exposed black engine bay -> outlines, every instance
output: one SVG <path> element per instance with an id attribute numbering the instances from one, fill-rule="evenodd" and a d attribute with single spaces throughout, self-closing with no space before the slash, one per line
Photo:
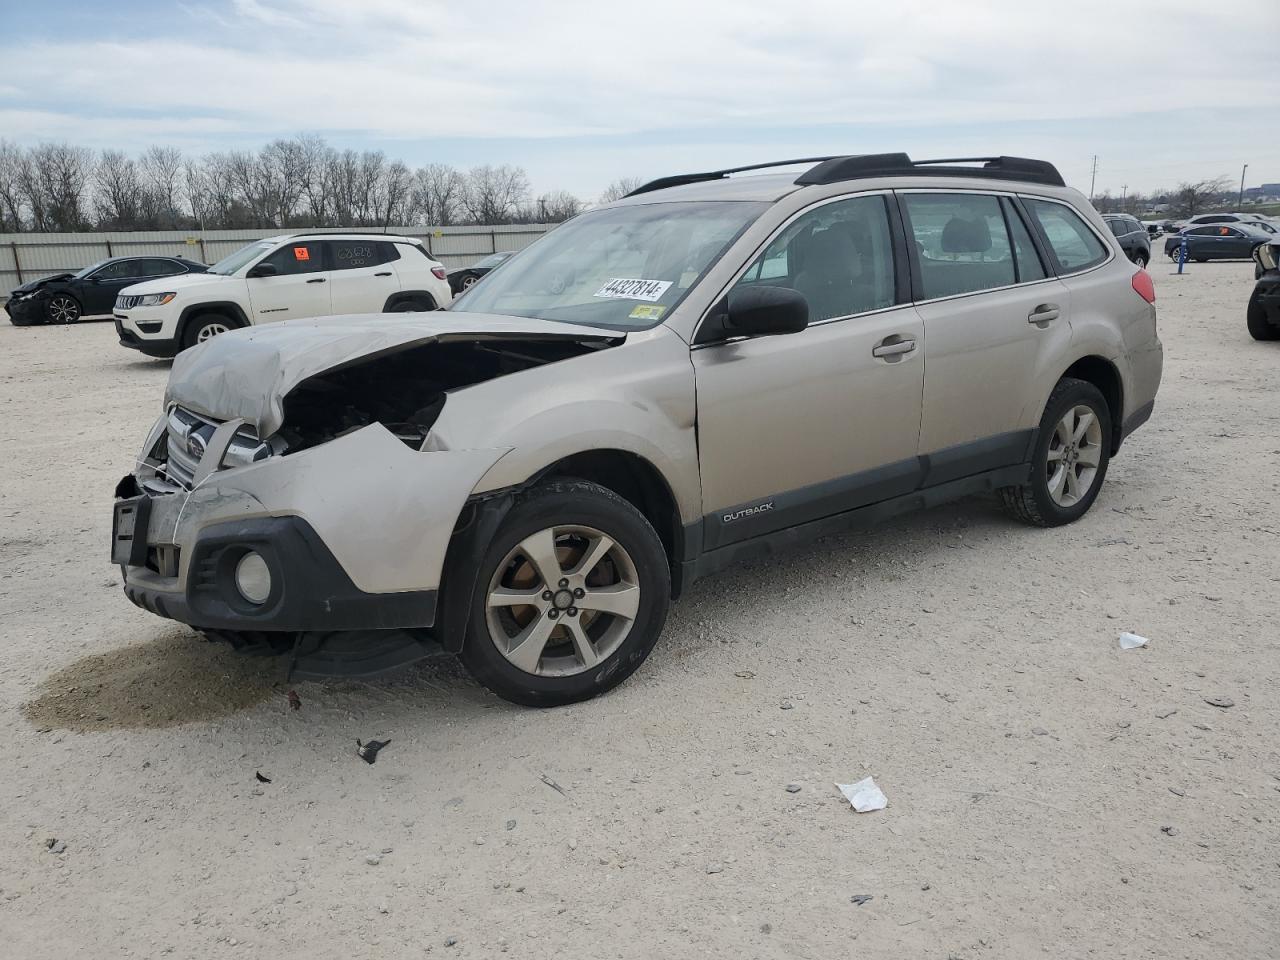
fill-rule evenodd
<path id="1" fill-rule="evenodd" d="M 356 361 L 304 380 L 284 398 L 284 421 L 279 433 L 289 452 L 310 448 L 377 421 L 413 448 L 420 448 L 444 405 L 447 392 L 608 347 L 615 341 L 528 338 L 434 342 L 421 346 Z"/>

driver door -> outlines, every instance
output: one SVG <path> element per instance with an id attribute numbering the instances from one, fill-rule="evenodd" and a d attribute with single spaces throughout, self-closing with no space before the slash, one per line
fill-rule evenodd
<path id="1" fill-rule="evenodd" d="M 275 265 L 277 272 L 274 276 L 251 277 L 246 280 L 255 324 L 298 318 L 325 316 L 331 314 L 331 294 L 323 241 L 288 241 L 258 263 Z"/>
<path id="2" fill-rule="evenodd" d="M 111 316 L 117 295 L 126 287 L 141 282 L 148 278 L 143 268 L 145 261 L 141 259 L 120 259 L 107 264 L 93 274 L 83 286 L 80 295 L 82 305 L 82 316 L 86 318 L 97 316 Z"/>
<path id="3" fill-rule="evenodd" d="M 917 457 L 923 391 L 923 322 L 896 281 L 895 255 L 886 196 L 870 195 L 824 202 L 795 218 L 774 236 L 737 284 L 781 285 L 803 292 L 810 307 L 810 325 L 802 332 L 699 344 L 692 349 L 697 392 L 699 457 L 704 501 L 704 548 L 710 550 L 910 492 L 921 478 Z"/>

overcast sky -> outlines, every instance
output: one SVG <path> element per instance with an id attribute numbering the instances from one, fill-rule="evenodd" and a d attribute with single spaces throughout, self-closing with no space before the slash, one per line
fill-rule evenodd
<path id="1" fill-rule="evenodd" d="M 901 150 L 923 157 L 1005 153 L 1050 159 L 1072 184 L 1088 192 L 1092 155 L 1098 154 L 1097 190 L 1145 190 L 1221 174 L 1236 184 L 1247 161 L 1247 185 L 1280 181 L 1280 0 L 959 0 L 800 0 L 631 0 L 486 0 L 448 3 L 431 0 L 12 0 L 0 8 L 0 137 L 27 144 L 50 139 L 133 150 L 158 142 L 193 152 L 258 145 L 277 136 L 318 131 L 338 147 L 379 148 L 411 165 L 511 163 L 525 167 L 537 192 L 564 188 L 589 199 L 621 175 L 646 177 L 796 156 Z"/>

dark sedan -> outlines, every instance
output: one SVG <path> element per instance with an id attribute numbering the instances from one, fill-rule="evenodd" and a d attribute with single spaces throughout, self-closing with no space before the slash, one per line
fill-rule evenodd
<path id="1" fill-rule="evenodd" d="M 1250 259 L 1256 247 L 1271 240 L 1273 235 L 1262 230 L 1238 223 L 1197 226 L 1189 228 L 1167 239 L 1164 248 L 1167 256 L 1176 262 L 1179 258 L 1179 247 L 1184 237 L 1187 245 L 1186 259 L 1201 262 L 1216 259 Z"/>
<path id="2" fill-rule="evenodd" d="M 468 289 L 486 274 L 514 255 L 514 251 L 493 253 L 472 266 L 464 268 L 458 268 L 448 271 L 447 278 L 454 296 L 458 295 Z"/>
<path id="3" fill-rule="evenodd" d="M 63 273 L 24 283 L 12 291 L 5 306 L 12 324 L 22 326 L 44 323 L 72 323 L 82 319 L 110 319 L 117 293 L 125 287 L 149 279 L 191 273 L 203 273 L 209 269 L 206 265 L 178 257 L 143 256 L 139 257 L 114 257 L 98 262 L 75 273 Z"/>
<path id="4" fill-rule="evenodd" d="M 1111 214 L 1102 216 L 1108 227 L 1116 238 L 1127 257 L 1138 266 L 1145 268 L 1149 262 L 1151 253 L 1150 237 L 1146 228 L 1134 217 L 1124 214 Z"/>

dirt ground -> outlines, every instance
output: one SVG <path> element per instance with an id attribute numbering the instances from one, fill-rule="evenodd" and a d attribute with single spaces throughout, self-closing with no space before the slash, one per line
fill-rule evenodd
<path id="1" fill-rule="evenodd" d="M 118 348 L 110 325 L 0 330 L 0 718 L 0 951 L 13 959 L 134 957 L 570 957 L 1204 958 L 1270 958 L 1280 955 L 1280 657 L 1276 618 L 1280 579 L 1280 345 L 1250 341 L 1243 322 L 1252 264 L 1195 264 L 1179 279 L 1162 258 L 1154 266 L 1167 369 L 1153 420 L 1125 445 L 1092 512 L 1076 525 L 1046 532 L 1017 525 L 980 497 L 702 581 L 675 609 L 664 638 L 639 674 L 599 701 L 541 713 L 504 704 L 445 659 L 375 682 L 297 683 L 302 708 L 291 711 L 275 662 L 239 658 L 127 603 L 108 558 L 111 494 L 159 409 L 168 366 Z M 856 815 L 833 787 L 873 774 L 890 801 L 882 812 Z M 391 740 L 372 767 L 355 756 L 356 738 Z M 1122 629 L 1151 638 L 1147 649 L 1119 650 Z"/>

